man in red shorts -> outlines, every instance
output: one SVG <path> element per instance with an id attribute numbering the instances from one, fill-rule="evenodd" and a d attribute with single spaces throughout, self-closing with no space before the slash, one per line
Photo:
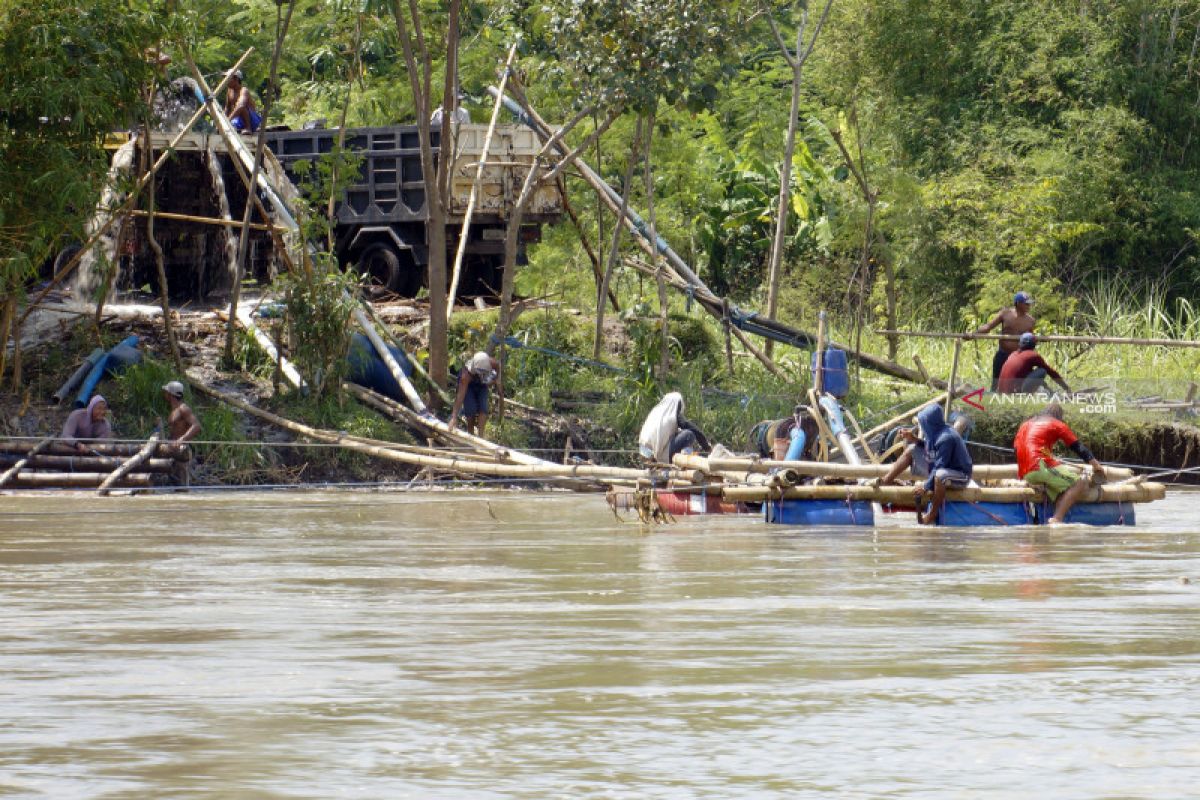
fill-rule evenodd
<path id="1" fill-rule="evenodd" d="M 1063 420 L 1063 408 L 1057 403 L 1051 403 L 1038 414 L 1023 423 L 1018 430 L 1014 443 L 1018 467 L 1018 475 L 1030 486 L 1044 488 L 1051 501 L 1055 502 L 1054 515 L 1047 521 L 1050 525 L 1059 524 L 1088 487 L 1088 483 L 1075 469 L 1056 460 L 1051 453 L 1055 444 L 1061 442 L 1078 455 L 1080 459 L 1090 464 L 1097 474 L 1104 475 L 1103 466 L 1081 442 Z"/>

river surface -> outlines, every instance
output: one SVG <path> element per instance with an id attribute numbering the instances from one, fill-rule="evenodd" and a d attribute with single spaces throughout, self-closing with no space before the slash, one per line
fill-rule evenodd
<path id="1" fill-rule="evenodd" d="M 1178 494 L 1140 509 L 1137 529 L 813 530 L 766 525 L 757 517 L 681 519 L 677 525 L 648 528 L 616 520 L 600 496 L 513 494 L 196 494 L 185 497 L 0 497 L 0 797 L 75 798 L 1176 798 L 1200 795 L 1200 494 Z"/>

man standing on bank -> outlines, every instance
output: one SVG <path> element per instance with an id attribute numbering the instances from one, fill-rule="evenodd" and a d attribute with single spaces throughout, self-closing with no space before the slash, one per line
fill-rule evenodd
<path id="1" fill-rule="evenodd" d="M 1032 333 L 1037 320 L 1029 314 L 1033 300 L 1026 291 L 1019 291 L 1015 294 L 1013 307 L 1000 310 L 989 322 L 967 335 L 968 339 L 976 335 L 985 334 L 1000 326 L 1002 335 L 1020 336 L 1025 333 Z M 1018 349 L 1017 341 L 1010 339 L 1000 339 L 998 343 L 998 349 L 993 358 L 991 392 L 997 392 L 1000 372 L 1007 358 Z"/>
<path id="2" fill-rule="evenodd" d="M 1018 430 L 1014 441 L 1019 477 L 1031 486 L 1043 488 L 1051 501 L 1055 502 L 1054 514 L 1047 522 L 1052 525 L 1059 524 L 1088 487 L 1088 482 L 1073 468 L 1058 461 L 1051 454 L 1056 443 L 1061 442 L 1072 450 L 1082 460 L 1090 464 L 1097 475 L 1104 476 L 1103 466 L 1081 442 L 1063 420 L 1063 408 L 1057 403 L 1051 403 L 1038 414 L 1023 423 Z"/>
<path id="3" fill-rule="evenodd" d="M 188 464 L 191 458 L 191 452 L 187 443 L 201 432 L 201 426 L 195 414 L 183 400 L 185 391 L 184 386 L 180 381 L 170 381 L 161 388 L 171 410 L 167 420 L 167 431 L 170 438 L 168 443 L 173 451 L 174 463 L 172 469 L 172 475 L 177 485 L 186 486 L 190 485 L 190 470 Z"/>
<path id="4" fill-rule="evenodd" d="M 505 400 L 499 362 L 485 352 L 481 351 L 475 353 L 460 370 L 456 394 L 449 421 L 449 430 L 454 430 L 457 426 L 460 413 L 466 421 L 467 432 L 483 438 L 489 410 L 488 400 L 489 388 L 495 384 L 499 405 Z"/>

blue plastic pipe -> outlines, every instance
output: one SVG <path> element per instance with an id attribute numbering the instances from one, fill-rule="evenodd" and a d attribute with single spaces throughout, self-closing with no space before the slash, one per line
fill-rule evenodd
<path id="1" fill-rule="evenodd" d="M 74 402 L 76 408 L 85 408 L 98 384 L 106 374 L 112 374 L 139 360 L 140 353 L 135 356 L 140 337 L 133 335 L 124 340 L 98 359 L 84 380 Z"/>
<path id="2" fill-rule="evenodd" d="M 785 458 L 788 461 L 800 461 L 806 445 L 806 434 L 797 426 L 792 429 L 790 436 L 791 440 Z"/>

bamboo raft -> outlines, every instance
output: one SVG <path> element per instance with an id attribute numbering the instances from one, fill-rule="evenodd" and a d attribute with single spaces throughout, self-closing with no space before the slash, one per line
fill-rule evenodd
<path id="1" fill-rule="evenodd" d="M 857 482 L 882 478 L 890 465 L 764 460 L 753 458 L 707 458 L 678 454 L 674 460 L 676 468 L 708 476 L 704 492 L 719 494 L 721 508 L 751 508 L 762 505 L 767 522 L 816 525 L 875 525 L 877 511 L 913 510 L 915 499 L 912 486 Z M 972 476 L 978 486 L 948 490 L 946 506 L 938 523 L 956 526 L 1038 524 L 1052 515 L 1052 507 L 1043 492 L 1017 479 L 1016 465 L 977 465 Z M 1165 498 L 1166 485 L 1133 478 L 1130 470 L 1112 467 L 1105 470 L 1108 482 L 1091 485 L 1068 515 L 1066 521 L 1098 525 L 1133 525 L 1137 517 L 1132 506 Z M 913 476 L 906 472 L 900 477 L 911 480 Z"/>
<path id="2" fill-rule="evenodd" d="M 82 454 L 73 446 L 50 438 L 38 442 L 17 440 L 0 441 L 0 490 L 75 489 L 96 489 L 106 493 L 110 489 L 134 489 L 151 487 L 156 476 L 170 473 L 176 463 L 170 445 L 158 442 L 139 444 L 116 443 L 99 441 L 87 443 L 88 452 Z"/>

